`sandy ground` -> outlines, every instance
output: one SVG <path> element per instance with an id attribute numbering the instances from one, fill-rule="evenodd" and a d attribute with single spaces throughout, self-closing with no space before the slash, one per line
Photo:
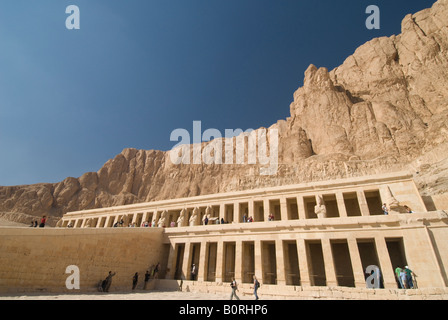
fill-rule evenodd
<path id="1" fill-rule="evenodd" d="M 161 291 L 154 291 L 150 292 L 146 291 L 137 291 L 133 292 L 102 293 L 62 294 L 44 294 L 38 293 L 6 294 L 0 295 L 0 300 L 216 300 L 229 300 L 230 296 L 230 290 L 228 294 L 213 294 L 203 293 L 183 292 L 169 291 L 171 292 Z M 238 293 L 240 300 L 254 300 L 254 295 L 245 295 Z M 262 299 L 261 294 L 259 299 Z"/>

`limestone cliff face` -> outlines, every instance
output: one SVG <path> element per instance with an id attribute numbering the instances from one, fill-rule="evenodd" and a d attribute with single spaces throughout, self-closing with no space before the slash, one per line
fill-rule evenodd
<path id="1" fill-rule="evenodd" d="M 295 92 L 290 108 L 291 115 L 288 119 L 279 121 L 270 128 L 279 131 L 279 164 L 277 174 L 269 176 L 260 175 L 260 165 L 214 164 L 185 164 L 175 165 L 171 162 L 169 152 L 127 149 L 109 161 L 97 172 L 86 173 L 79 178 L 68 178 L 60 183 L 10 187 L 0 187 L 0 212 L 14 212 L 27 214 L 60 216 L 66 212 L 71 211 L 206 194 L 327 179 L 332 179 L 402 170 L 408 170 L 416 174 L 416 180 L 430 207 L 448 209 L 448 146 L 448 0 L 439 0 L 430 8 L 404 18 L 400 35 L 374 39 L 361 46 L 340 66 L 331 71 L 311 65 L 305 72 L 304 85 Z M 432 203 L 432 196 L 441 204 Z"/>

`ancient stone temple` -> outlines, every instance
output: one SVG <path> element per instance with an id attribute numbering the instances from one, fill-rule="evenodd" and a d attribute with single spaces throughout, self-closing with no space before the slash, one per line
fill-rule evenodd
<path id="1" fill-rule="evenodd" d="M 402 173 L 285 186 L 145 203 L 118 207 L 67 213 L 59 223 L 60 227 L 91 228 L 135 227 L 144 229 L 147 224 L 163 229 L 161 272 L 160 278 L 170 280 L 196 280 L 198 285 L 210 286 L 230 282 L 233 277 L 240 283 L 251 283 L 254 275 L 264 284 L 285 288 L 289 286 L 366 287 L 366 270 L 369 265 L 378 266 L 381 272 L 380 288 L 398 288 L 394 268 L 409 265 L 417 276 L 419 287 L 445 287 L 447 282 L 446 271 L 448 248 L 445 240 L 448 235 L 448 215 L 443 211 L 428 212 L 410 175 Z M 191 275 L 193 263 L 197 269 L 197 274 Z"/>
<path id="2" fill-rule="evenodd" d="M 158 265 L 158 273 L 147 288 L 196 291 L 228 293 L 230 280 L 235 278 L 242 293 L 250 295 L 253 275 L 261 282 L 263 296 L 303 298 L 427 298 L 431 296 L 448 299 L 448 105 L 448 0 L 437 0 L 432 7 L 404 17 L 401 26 L 401 34 L 373 39 L 361 46 L 338 67 L 332 70 L 311 65 L 306 69 L 303 85 L 294 92 L 289 117 L 277 121 L 268 128 L 278 133 L 278 139 L 268 139 L 263 127 L 255 130 L 260 159 L 260 138 L 265 142 L 262 155 L 274 155 L 275 172 L 265 172 L 262 161 L 179 163 L 172 161 L 170 151 L 125 149 L 96 172 L 88 172 L 78 178 L 69 177 L 62 182 L 0 188 L 0 218 L 4 212 L 22 223 L 43 215 L 59 220 L 55 228 L 0 228 L 0 292 L 35 291 L 66 291 L 67 267 L 76 266 L 79 270 L 81 291 L 96 291 L 98 283 L 111 271 L 115 272 L 113 290 L 129 290 L 134 272 L 142 274 Z M 242 133 L 238 136 L 198 143 L 180 156 L 194 159 L 197 151 L 213 151 L 213 158 L 224 155 L 236 160 L 239 153 L 242 160 L 258 153 L 244 150 L 251 140 Z M 396 268 L 409 266 L 414 276 L 414 290 L 401 290 L 395 272 Z"/>

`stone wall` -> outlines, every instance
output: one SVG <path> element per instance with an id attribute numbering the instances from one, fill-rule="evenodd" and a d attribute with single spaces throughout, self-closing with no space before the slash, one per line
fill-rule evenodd
<path id="1" fill-rule="evenodd" d="M 159 262 L 162 257 L 162 230 L 157 228 L 70 229 L 34 228 L 0 228 L 0 241 L 1 245 L 0 258 L 0 293 L 27 292 L 67 292 L 66 281 L 71 274 L 66 272 L 67 266 L 75 265 L 79 268 L 80 278 L 80 291 L 95 291 L 100 280 L 104 279 L 110 270 L 117 273 L 114 277 L 110 292 L 121 290 L 131 290 L 133 274 L 139 272 L 139 283 L 143 282 L 145 272 L 150 266 Z"/>

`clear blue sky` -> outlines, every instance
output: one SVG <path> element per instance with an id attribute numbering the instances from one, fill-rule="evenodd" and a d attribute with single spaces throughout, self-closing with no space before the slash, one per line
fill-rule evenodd
<path id="1" fill-rule="evenodd" d="M 341 1 L 329 0 L 304 1 L 296 0 L 1 0 L 0 8 L 0 185 L 14 185 L 61 181 L 69 176 L 78 177 L 86 172 L 99 170 L 106 161 L 127 148 L 169 150 L 177 143 L 170 141 L 170 134 L 176 127 L 192 131 L 193 120 L 201 120 L 203 129 L 216 128 L 222 132 L 226 129 L 267 127 L 279 120 L 288 117 L 293 92 L 302 85 L 304 72 L 310 63 L 331 69 L 341 64 L 359 46 L 372 38 L 400 33 L 401 21 L 404 16 L 432 6 L 435 0 L 368 0 Z M 376 4 L 381 9 L 381 30 L 368 30 L 365 26 L 366 6 Z M 69 30 L 65 28 L 66 7 L 73 4 L 80 8 L 81 30 Z"/>

